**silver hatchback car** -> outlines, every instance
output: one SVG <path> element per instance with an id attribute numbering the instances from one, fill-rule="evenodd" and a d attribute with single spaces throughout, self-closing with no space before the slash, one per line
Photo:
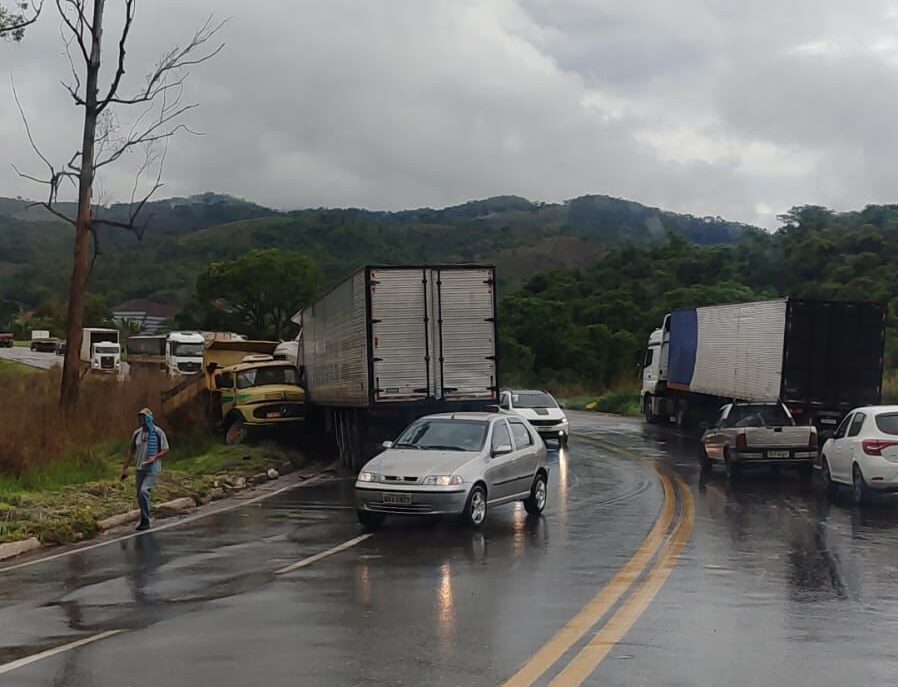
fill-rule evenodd
<path id="1" fill-rule="evenodd" d="M 488 508 L 515 501 L 523 501 L 527 512 L 532 515 L 540 514 L 546 505 L 548 472 L 545 445 L 531 425 L 520 418 L 488 413 L 456 413 L 427 416 L 416 420 L 394 442 L 384 442 L 385 450 L 364 466 L 355 483 L 355 498 L 359 521 L 367 528 L 379 527 L 387 515 L 457 515 L 468 525 L 479 527 L 485 520 Z"/>

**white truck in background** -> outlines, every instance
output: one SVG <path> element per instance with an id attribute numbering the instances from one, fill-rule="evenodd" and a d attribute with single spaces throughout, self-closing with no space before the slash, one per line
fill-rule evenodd
<path id="1" fill-rule="evenodd" d="M 134 369 L 162 371 L 169 375 L 190 375 L 199 373 L 202 369 L 204 351 L 206 340 L 202 333 L 190 331 L 176 331 L 158 335 L 142 335 L 132 336 L 127 339 L 128 364 Z"/>
<path id="2" fill-rule="evenodd" d="M 82 367 L 86 372 L 100 374 L 121 374 L 121 350 L 119 342 L 119 333 L 117 329 L 107 328 L 83 328 L 82 333 L 82 341 L 80 353 L 80 359 Z"/>

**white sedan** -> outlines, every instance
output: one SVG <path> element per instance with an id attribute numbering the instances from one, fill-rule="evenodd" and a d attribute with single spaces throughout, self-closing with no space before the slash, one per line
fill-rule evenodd
<path id="1" fill-rule="evenodd" d="M 840 484 L 850 486 L 856 503 L 866 502 L 872 493 L 887 493 L 898 492 L 898 406 L 872 406 L 855 409 L 844 418 L 831 439 L 826 442 L 821 452 L 821 467 L 824 487 L 830 498 L 835 494 Z"/>

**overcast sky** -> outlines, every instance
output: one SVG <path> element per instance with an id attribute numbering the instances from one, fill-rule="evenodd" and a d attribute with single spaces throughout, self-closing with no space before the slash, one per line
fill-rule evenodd
<path id="1" fill-rule="evenodd" d="M 194 68 L 185 98 L 202 104 L 187 121 L 204 136 L 182 136 L 169 147 L 162 197 L 210 190 L 229 193 L 275 207 L 357 206 L 375 208 L 437 207 L 504 193 L 553 202 L 590 193 L 619 196 L 674 210 L 775 226 L 775 215 L 797 204 L 817 203 L 843 210 L 898 200 L 895 183 L 898 139 L 898 3 L 881 0 L 753 0 L 676 0 L 669 2 L 618 0 L 139 0 L 125 90 L 138 87 L 158 53 L 185 39 L 209 12 L 231 21 L 221 32 L 227 48 L 211 62 Z M 0 91 L 6 93 L 0 113 L 0 195 L 38 196 L 40 188 L 17 177 L 9 163 L 40 173 L 12 100 L 9 77 L 14 79 L 37 141 L 47 155 L 63 163 L 78 148 L 79 115 L 58 83 L 68 72 L 51 1 L 39 24 L 20 45 L 0 43 Z M 138 157 L 132 156 L 102 176 L 103 199 L 127 199 Z M 106 47 L 114 48 L 120 0 L 109 0 Z"/>

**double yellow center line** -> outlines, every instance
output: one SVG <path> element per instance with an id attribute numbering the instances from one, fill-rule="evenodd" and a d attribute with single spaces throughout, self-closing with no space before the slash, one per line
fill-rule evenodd
<path id="1" fill-rule="evenodd" d="M 673 480 L 656 467 L 663 486 L 664 498 L 658 518 L 636 552 L 605 586 L 563 627 L 513 675 L 503 683 L 501 687 L 530 687 L 606 616 L 642 577 L 641 582 L 585 645 L 556 676 L 550 683 L 550 687 L 576 687 L 582 684 L 632 627 L 667 580 L 690 536 L 694 520 L 694 506 L 691 492 L 678 476 Z M 654 564 L 646 574 L 642 575 L 654 559 Z M 680 508 L 677 513 L 677 494 L 679 494 Z"/>

